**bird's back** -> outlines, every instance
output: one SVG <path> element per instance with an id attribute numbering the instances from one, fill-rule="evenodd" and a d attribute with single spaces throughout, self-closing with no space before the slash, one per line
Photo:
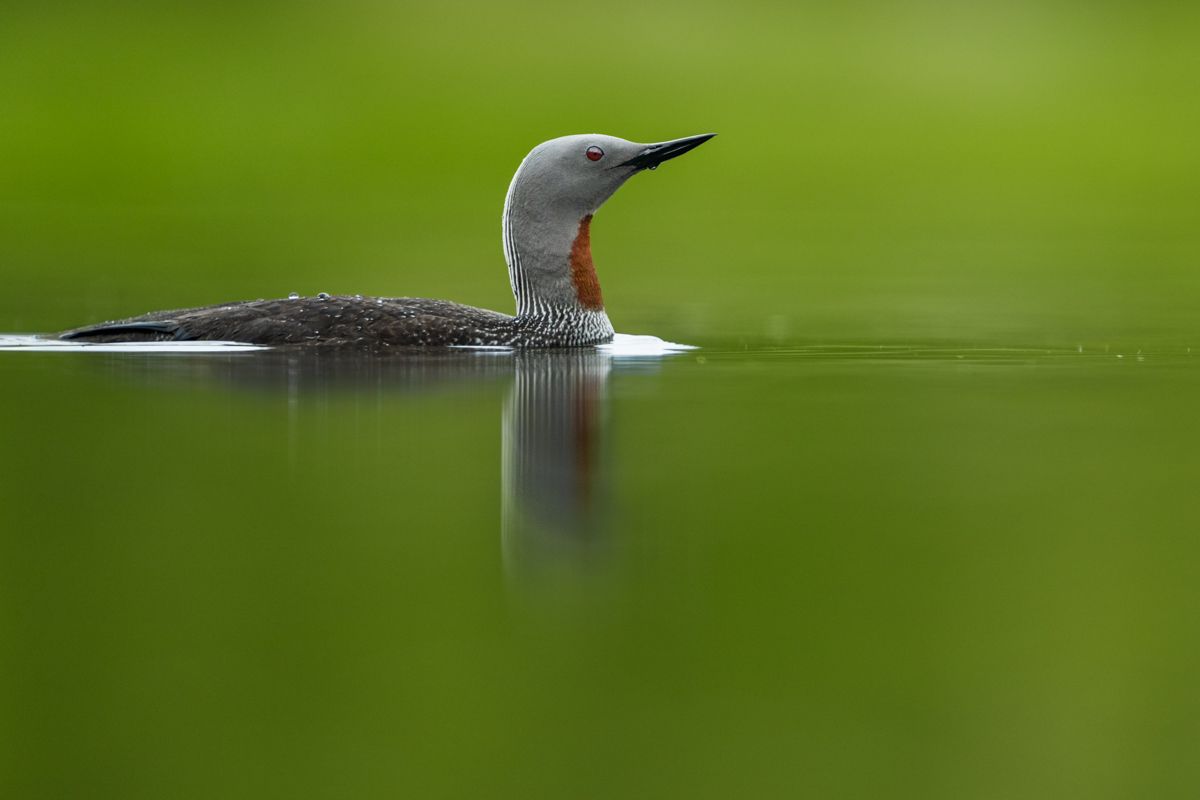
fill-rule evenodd
<path id="1" fill-rule="evenodd" d="M 322 294 L 315 297 L 293 297 L 275 300 L 259 300 L 172 311 L 163 311 L 63 332 L 64 339 L 99 342 L 218 340 L 270 345 L 309 344 L 379 348 L 416 346 L 513 345 L 514 318 L 499 313 L 446 301 L 418 298 L 379 298 Z"/>

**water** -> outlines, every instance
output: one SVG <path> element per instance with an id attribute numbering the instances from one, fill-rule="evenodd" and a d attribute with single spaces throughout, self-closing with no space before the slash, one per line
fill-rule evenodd
<path id="1" fill-rule="evenodd" d="M 0 630 L 2 634 L 3 780 L 8 796 L 792 796 L 884 796 L 898 784 L 939 796 L 1121 796 L 1127 790 L 1195 785 L 1196 690 L 1200 507 L 1194 500 L 1200 465 L 1200 365 L 1183 349 L 1130 353 L 910 344 L 733 346 L 627 357 L 596 350 L 546 353 L 443 351 L 388 358 L 275 350 L 178 352 L 0 352 Z"/>

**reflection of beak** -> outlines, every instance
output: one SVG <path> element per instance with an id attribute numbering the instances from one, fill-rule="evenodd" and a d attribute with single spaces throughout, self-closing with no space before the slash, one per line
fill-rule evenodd
<path id="1" fill-rule="evenodd" d="M 649 145 L 639 154 L 617 166 L 629 166 L 638 169 L 655 169 L 659 164 L 688 152 L 714 137 L 716 133 L 708 133 Z"/>

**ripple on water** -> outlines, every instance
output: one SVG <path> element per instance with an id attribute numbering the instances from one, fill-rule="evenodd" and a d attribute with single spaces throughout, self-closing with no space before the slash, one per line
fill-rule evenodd
<path id="1" fill-rule="evenodd" d="M 216 353 L 262 350 L 269 348 L 258 345 L 234 342 L 212 341 L 189 342 L 161 341 L 114 343 L 85 343 L 28 335 L 0 334 L 0 350 L 36 352 L 103 352 L 176 354 L 181 353 Z"/>
<path id="2" fill-rule="evenodd" d="M 36 352 L 85 352 L 158 353 L 178 354 L 183 353 L 216 353 L 265 350 L 267 346 L 225 341 L 196 341 L 192 342 L 160 341 L 118 343 L 88 343 L 62 340 L 34 335 L 0 334 L 0 350 L 16 350 Z M 668 342 L 654 336 L 616 334 L 610 343 L 597 346 L 596 350 L 613 357 L 632 357 L 663 356 L 695 349 L 693 346 Z M 478 346 L 467 346 L 461 349 L 508 351 L 508 347 Z"/>

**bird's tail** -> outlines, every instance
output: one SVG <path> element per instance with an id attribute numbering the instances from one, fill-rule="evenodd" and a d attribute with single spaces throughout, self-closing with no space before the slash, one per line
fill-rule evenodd
<path id="1" fill-rule="evenodd" d="M 127 341 L 167 341 L 184 339 L 183 332 L 177 323 L 169 321 L 133 321 L 129 322 L 109 322 L 72 330 L 61 334 L 59 338 L 67 340 L 82 340 L 116 342 Z"/>

